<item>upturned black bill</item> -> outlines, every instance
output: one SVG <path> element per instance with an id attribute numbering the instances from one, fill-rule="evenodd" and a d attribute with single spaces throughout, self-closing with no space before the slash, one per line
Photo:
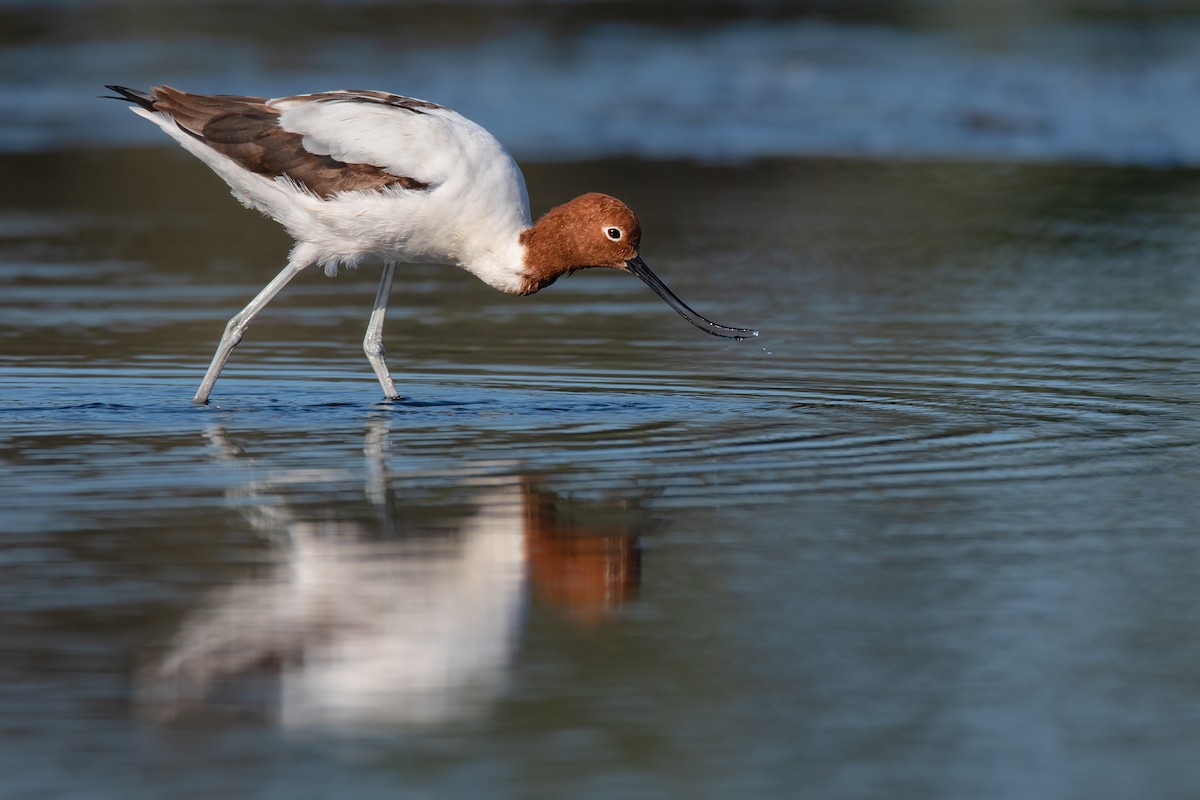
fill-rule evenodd
<path id="1" fill-rule="evenodd" d="M 644 282 L 682 317 L 699 329 L 716 336 L 740 340 L 759 336 L 759 330 L 739 328 L 720 325 L 705 318 L 690 308 L 667 287 L 650 269 L 639 256 L 626 261 L 628 270 Z"/>

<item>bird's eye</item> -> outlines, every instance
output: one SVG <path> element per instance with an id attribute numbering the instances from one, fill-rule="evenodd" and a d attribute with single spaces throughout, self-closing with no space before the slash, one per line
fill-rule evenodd
<path id="1" fill-rule="evenodd" d="M 605 232 L 609 239 L 615 241 L 619 241 L 622 237 L 623 234 L 620 228 L 614 227 L 608 227 Z"/>

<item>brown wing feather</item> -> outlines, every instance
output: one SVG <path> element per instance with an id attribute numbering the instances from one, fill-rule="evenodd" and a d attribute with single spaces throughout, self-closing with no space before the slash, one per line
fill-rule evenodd
<path id="1" fill-rule="evenodd" d="M 152 88 L 155 97 L 154 110 L 169 114 L 181 128 L 251 172 L 271 177 L 286 176 L 325 200 L 344 191 L 378 190 L 395 185 L 408 189 L 427 189 L 428 184 L 406 176 L 397 176 L 376 165 L 342 162 L 327 155 L 316 154 L 304 149 L 302 135 L 283 130 L 279 124 L 279 112 L 267 104 L 267 98 L 246 96 L 190 94 L 165 86 Z"/>

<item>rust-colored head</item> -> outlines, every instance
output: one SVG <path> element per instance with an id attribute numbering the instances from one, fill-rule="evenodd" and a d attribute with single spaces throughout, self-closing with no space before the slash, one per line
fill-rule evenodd
<path id="1" fill-rule="evenodd" d="M 583 268 L 604 267 L 625 270 L 637 276 L 684 318 L 697 327 L 712 335 L 739 340 L 759 335 L 757 330 L 723 326 L 705 319 L 687 306 L 654 274 L 640 257 L 641 228 L 638 218 L 625 204 L 613 197 L 598 193 L 590 193 L 578 197 L 548 212 L 533 226 L 522 232 L 519 240 L 524 247 L 525 280 L 521 293 L 532 294 L 551 284 L 560 276 Z"/>
<path id="2" fill-rule="evenodd" d="M 578 197 L 549 211 L 533 226 L 522 233 L 520 241 L 526 248 L 525 259 L 527 295 L 551 284 L 559 277 L 579 269 L 594 267 L 627 268 L 627 263 L 638 256 L 641 232 L 637 216 L 620 200 L 601 193 L 589 193 Z"/>

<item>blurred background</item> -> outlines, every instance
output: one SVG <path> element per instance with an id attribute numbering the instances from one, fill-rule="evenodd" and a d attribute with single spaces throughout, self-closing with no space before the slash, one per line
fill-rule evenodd
<path id="1" fill-rule="evenodd" d="M 0 0 L 0 798 L 731 798 L 1194 798 L 1200 796 L 1200 501 L 1200 5 L 1179 0 L 1010 0 L 554 2 Z M 204 408 L 189 403 L 225 322 L 281 268 L 291 240 L 276 224 L 240 207 L 208 169 L 104 92 L 104 83 L 269 96 L 350 87 L 392 91 L 447 104 L 494 132 L 522 163 L 535 215 L 586 190 L 611 192 L 640 213 L 645 260 L 694 308 L 719 322 L 761 328 L 761 340 L 728 342 L 695 332 L 628 275 L 582 273 L 528 299 L 501 295 L 456 268 L 411 264 L 398 271 L 384 338 L 403 401 L 385 404 L 360 348 L 379 267 L 302 275 L 254 322 Z"/>
<path id="2" fill-rule="evenodd" d="M 1194 100 L 1200 85 L 1200 9 L 1188 2 L 1143 0 L 894 0 L 886 1 L 693 0 L 686 2 L 368 2 L 364 0 L 275 2 L 92 0 L 6 0 L 0 6 L 0 148 L 11 151 L 154 142 L 158 133 L 90 103 L 100 82 L 144 86 L 165 82 L 191 90 L 274 96 L 333 88 L 378 88 L 441 102 L 484 124 L 522 158 L 563 160 L 617 155 L 724 160 L 784 155 L 835 155 L 1080 161 L 1168 166 L 1200 162 L 1200 108 Z"/>

